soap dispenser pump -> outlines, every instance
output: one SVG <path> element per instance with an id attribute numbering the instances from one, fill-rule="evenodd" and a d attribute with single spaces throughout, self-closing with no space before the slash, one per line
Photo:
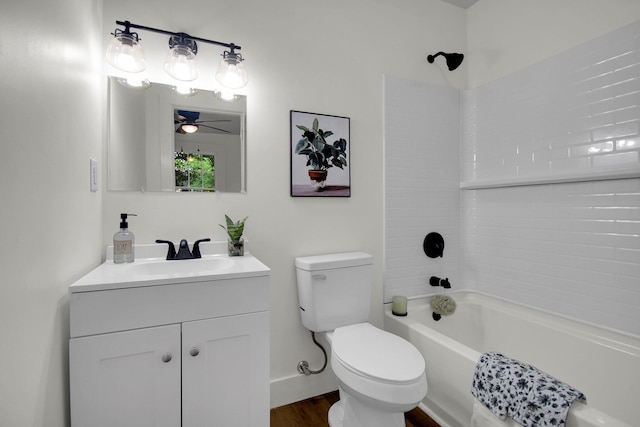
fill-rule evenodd
<path id="1" fill-rule="evenodd" d="M 128 230 L 127 216 L 138 216 L 134 214 L 121 213 L 120 230 L 114 234 L 113 241 L 113 260 L 115 264 L 126 263 L 134 262 L 134 234 Z"/>

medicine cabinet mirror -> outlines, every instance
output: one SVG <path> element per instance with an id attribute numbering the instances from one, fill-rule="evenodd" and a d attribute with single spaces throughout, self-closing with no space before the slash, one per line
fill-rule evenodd
<path id="1" fill-rule="evenodd" d="M 117 77 L 108 77 L 108 189 L 112 191 L 219 192 L 246 192 L 246 96 L 238 96 L 232 101 L 221 100 L 214 92 L 199 90 L 192 96 L 180 95 L 168 85 L 154 83 L 146 90 L 136 90 L 119 83 Z M 197 130 L 193 132 L 195 123 Z"/>

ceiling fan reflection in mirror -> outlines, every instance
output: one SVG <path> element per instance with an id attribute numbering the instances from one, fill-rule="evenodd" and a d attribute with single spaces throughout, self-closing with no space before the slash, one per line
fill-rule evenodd
<path id="1" fill-rule="evenodd" d="M 211 133 L 221 133 L 228 134 L 232 131 L 225 129 L 225 122 L 231 122 L 230 119 L 215 118 L 215 116 L 207 117 L 203 116 L 201 120 L 201 112 L 182 110 L 174 110 L 174 124 L 177 125 L 175 133 L 184 134 L 191 134 L 199 131 Z M 208 123 L 219 123 L 215 126 L 209 125 Z"/>

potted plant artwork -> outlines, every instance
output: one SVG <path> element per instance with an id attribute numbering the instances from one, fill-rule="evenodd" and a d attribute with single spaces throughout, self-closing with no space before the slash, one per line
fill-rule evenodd
<path id="1" fill-rule="evenodd" d="M 314 191 L 321 191 L 325 188 L 328 170 L 334 166 L 343 169 L 347 164 L 347 141 L 343 138 L 337 139 L 329 143 L 329 138 L 334 134 L 331 130 L 321 130 L 318 118 L 314 118 L 313 123 L 311 128 L 298 124 L 295 126 L 302 131 L 302 137 L 297 143 L 295 147 L 295 153 L 307 157 L 308 172 L 311 182 Z"/>
<path id="2" fill-rule="evenodd" d="M 226 231 L 228 235 L 228 256 L 244 256 L 244 240 L 242 236 L 244 228 L 245 222 L 248 217 L 246 217 L 243 219 L 235 222 L 227 215 L 225 215 L 226 225 L 218 224 Z"/>

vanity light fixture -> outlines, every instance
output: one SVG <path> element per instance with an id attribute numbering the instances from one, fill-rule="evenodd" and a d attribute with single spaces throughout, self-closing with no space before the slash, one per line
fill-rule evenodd
<path id="1" fill-rule="evenodd" d="M 460 53 L 449 53 L 439 52 L 434 55 L 428 55 L 427 59 L 429 63 L 433 63 L 436 57 L 440 56 L 444 56 L 448 67 L 449 71 L 453 71 L 459 67 L 463 61 L 464 55 Z"/>
<path id="2" fill-rule="evenodd" d="M 231 89 L 238 89 L 244 87 L 248 82 L 248 78 L 241 54 L 235 51 L 242 49 L 233 43 L 227 43 L 191 36 L 185 33 L 178 33 L 150 27 L 134 24 L 129 21 L 116 21 L 117 25 L 124 26 L 124 30 L 116 29 L 112 34 L 114 38 L 107 47 L 107 60 L 111 65 L 120 70 L 131 73 L 137 73 L 143 71 L 146 67 L 143 49 L 137 33 L 131 32 L 131 28 L 169 35 L 169 51 L 164 64 L 164 70 L 173 78 L 180 81 L 191 81 L 196 79 L 199 75 L 196 59 L 198 49 L 197 42 L 212 44 L 227 48 L 222 55 L 222 60 L 215 75 L 217 81 L 225 87 Z"/>

